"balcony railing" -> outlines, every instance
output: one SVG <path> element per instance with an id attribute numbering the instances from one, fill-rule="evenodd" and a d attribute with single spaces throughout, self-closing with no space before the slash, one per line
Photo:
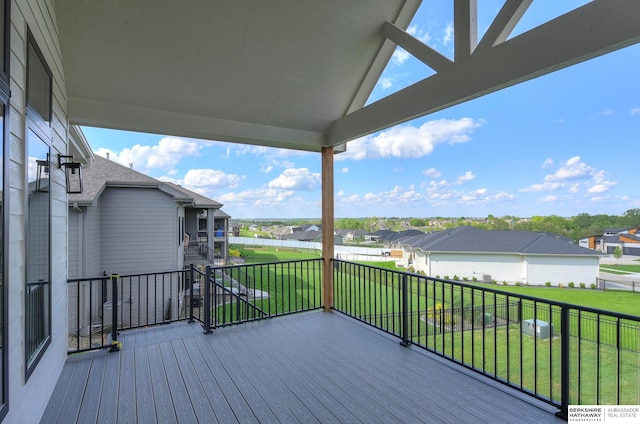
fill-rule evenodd
<path id="1" fill-rule="evenodd" d="M 558 408 L 563 414 L 571 404 L 640 404 L 640 317 L 620 314 L 501 291 L 488 286 L 462 283 L 342 261 L 333 260 L 334 309 L 395 336 L 405 346 L 417 346 Z M 322 308 L 322 259 L 216 267 L 198 267 L 191 265 L 189 269 L 161 273 L 69 280 L 69 352 L 106 348 L 118 349 L 118 331 L 180 320 L 199 321 L 205 334 L 218 327 Z"/>
<path id="2" fill-rule="evenodd" d="M 321 282 L 322 278 L 322 259 L 217 267 L 206 267 L 204 272 L 194 269 L 194 277 L 199 282 L 198 286 L 202 299 L 191 306 L 191 318 L 202 322 L 205 333 L 215 328 L 223 326 L 322 308 Z"/>
<path id="3" fill-rule="evenodd" d="M 559 408 L 562 416 L 570 404 L 640 404 L 640 317 L 626 315 L 520 295 L 481 286 L 444 280 L 341 261 L 334 261 L 334 309 L 398 337 L 403 345 L 415 345 Z"/>
<path id="4" fill-rule="evenodd" d="M 196 320 L 202 323 L 205 334 L 217 327 L 321 308 L 321 269 L 322 259 L 315 259 L 252 265 L 244 265 L 217 267 L 197 267 L 193 265 L 184 270 L 132 275 L 114 275 L 91 279 L 68 279 L 68 308 L 69 340 L 68 349 L 70 353 L 107 348 L 118 349 L 118 331 L 167 323 L 179 320 Z"/>

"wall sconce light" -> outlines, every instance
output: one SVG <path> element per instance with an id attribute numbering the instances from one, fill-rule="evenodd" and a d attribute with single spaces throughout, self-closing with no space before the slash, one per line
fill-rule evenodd
<path id="1" fill-rule="evenodd" d="M 74 161 L 73 155 L 64 155 L 58 154 L 58 167 L 60 168 L 64 167 L 65 172 L 66 188 L 67 193 L 82 193 L 83 187 L 81 164 Z"/>
<path id="2" fill-rule="evenodd" d="M 41 192 L 49 192 L 49 187 L 50 175 L 49 162 L 48 158 L 46 159 L 36 160 L 37 169 L 36 182 L 36 191 Z"/>

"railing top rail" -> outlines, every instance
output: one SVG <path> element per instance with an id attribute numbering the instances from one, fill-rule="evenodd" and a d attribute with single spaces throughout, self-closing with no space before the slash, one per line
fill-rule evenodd
<path id="1" fill-rule="evenodd" d="M 489 287 L 484 287 L 468 283 L 431 277 L 419 274 L 395 270 L 391 270 L 386 268 L 334 259 L 332 260 L 335 262 L 358 265 L 363 267 L 372 268 L 389 273 L 400 275 L 405 275 L 426 280 L 445 283 L 464 288 L 468 288 L 472 290 L 478 290 L 526 300 L 549 304 L 549 305 L 592 313 L 596 314 L 605 315 L 616 318 L 640 322 L 640 316 L 631 315 L 622 313 L 569 303 L 506 291 Z"/>
<path id="2" fill-rule="evenodd" d="M 112 274 L 93 277 L 67 279 L 67 283 L 83 282 L 88 281 L 104 280 L 108 280 L 114 275 L 121 279 L 126 278 L 152 276 L 172 274 L 188 272 L 190 270 L 187 268 L 183 269 L 173 270 L 154 272 L 145 273 L 129 274 Z"/>
<path id="3" fill-rule="evenodd" d="M 238 268 L 247 267 L 260 266 L 277 265 L 291 263 L 316 262 L 322 261 L 324 258 L 313 258 L 309 259 L 305 259 L 291 260 L 281 261 L 265 262 L 251 263 L 228 265 L 224 265 L 220 266 L 210 265 L 211 268 L 220 269 Z"/>

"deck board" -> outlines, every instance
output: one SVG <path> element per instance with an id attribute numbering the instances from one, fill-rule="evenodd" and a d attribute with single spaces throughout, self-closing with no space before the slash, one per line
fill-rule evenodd
<path id="1" fill-rule="evenodd" d="M 485 378 L 443 361 L 416 347 L 401 347 L 396 338 L 336 313 L 311 312 L 218 329 L 211 334 L 204 335 L 199 324 L 182 322 L 120 333 L 123 350 L 110 353 L 105 351 L 74 355 L 67 360 L 41 423 L 98 422 L 258 423 L 263 422 L 335 423 L 442 422 L 530 423 L 563 422 L 551 413 L 549 407 L 533 400 L 525 401 L 522 396 Z"/>

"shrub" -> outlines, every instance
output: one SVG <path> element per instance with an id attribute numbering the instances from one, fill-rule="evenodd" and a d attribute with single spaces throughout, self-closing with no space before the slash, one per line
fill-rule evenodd
<path id="1" fill-rule="evenodd" d="M 494 284 L 497 284 L 496 280 L 492 280 L 493 285 Z M 505 281 L 502 282 L 503 285 L 507 285 L 507 282 Z"/>
<path id="2" fill-rule="evenodd" d="M 454 274 L 453 279 L 453 280 L 458 281 L 459 281 L 459 279 L 458 275 Z"/>
<path id="3" fill-rule="evenodd" d="M 569 282 L 568 284 L 569 288 L 574 288 L 575 286 L 574 282 Z"/>
<path id="4" fill-rule="evenodd" d="M 472 279 L 473 282 L 477 282 L 478 281 L 477 277 L 474 276 Z"/>
<path id="5" fill-rule="evenodd" d="M 591 283 L 590 287 L 592 288 L 590 289 L 596 289 L 597 285 L 595 283 Z"/>
<path id="6" fill-rule="evenodd" d="M 519 287 L 520 286 L 523 284 L 520 282 L 515 282 L 515 285 Z M 504 282 L 503 283 L 504 285 Z"/>
<path id="7" fill-rule="evenodd" d="M 548 280 L 545 284 L 546 287 L 550 287 L 551 286 L 551 282 L 549 281 Z"/>
<path id="8" fill-rule="evenodd" d="M 445 275 L 444 278 L 445 280 L 449 280 L 449 276 L 447 275 Z"/>
<path id="9" fill-rule="evenodd" d="M 582 282 L 580 284 L 579 282 L 580 288 L 583 288 L 583 290 L 586 286 L 586 284 Z"/>
<path id="10" fill-rule="evenodd" d="M 440 279 L 440 275 L 436 275 L 435 277 L 436 279 Z"/>
<path id="11" fill-rule="evenodd" d="M 463 281 L 468 281 L 468 277 L 463 277 Z"/>
<path id="12" fill-rule="evenodd" d="M 563 283 L 559 283 L 558 286 L 559 288 L 563 288 L 564 287 Z"/>

